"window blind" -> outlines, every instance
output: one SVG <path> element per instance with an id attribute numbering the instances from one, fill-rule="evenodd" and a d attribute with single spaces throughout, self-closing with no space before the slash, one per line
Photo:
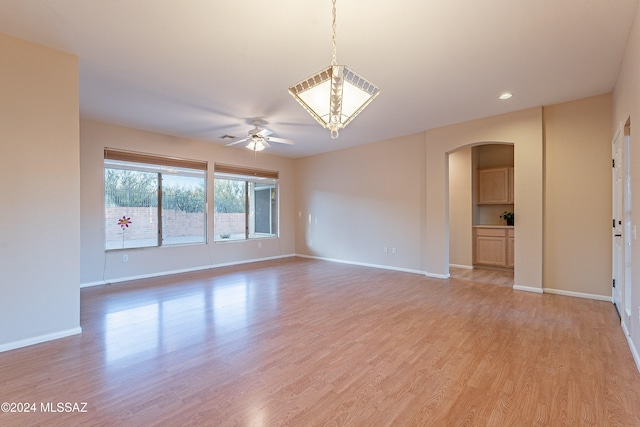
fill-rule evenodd
<path id="1" fill-rule="evenodd" d="M 148 164 L 184 168 L 207 171 L 207 162 L 203 161 L 184 159 L 173 157 L 168 157 L 135 152 L 117 150 L 109 148 L 104 148 L 104 159 L 107 160 L 123 161 Z"/>
<path id="2" fill-rule="evenodd" d="M 223 173 L 228 174 L 241 175 L 251 177 L 267 178 L 274 179 L 278 179 L 279 175 L 279 171 L 273 171 L 258 169 L 247 167 L 230 165 L 215 163 L 214 166 L 214 173 Z"/>

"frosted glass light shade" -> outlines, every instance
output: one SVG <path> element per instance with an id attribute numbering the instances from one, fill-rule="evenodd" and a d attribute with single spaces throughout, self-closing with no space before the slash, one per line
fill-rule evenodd
<path id="1" fill-rule="evenodd" d="M 265 149 L 266 148 L 262 141 L 258 139 L 257 141 L 252 139 L 246 147 L 247 148 L 253 151 L 261 151 Z"/>
<path id="2" fill-rule="evenodd" d="M 330 130 L 332 138 L 337 138 L 339 129 L 343 128 L 357 116 L 379 93 L 380 89 L 344 65 L 333 65 L 290 87 L 289 92 L 322 126 Z"/>

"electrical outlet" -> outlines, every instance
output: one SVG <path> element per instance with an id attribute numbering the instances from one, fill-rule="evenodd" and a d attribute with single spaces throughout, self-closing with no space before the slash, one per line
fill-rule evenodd
<path id="1" fill-rule="evenodd" d="M 258 248 L 261 248 L 261 242 L 258 242 Z"/>
<path id="2" fill-rule="evenodd" d="M 397 248 L 393 247 L 395 248 L 392 248 L 392 254 L 397 254 Z"/>
<path id="3" fill-rule="evenodd" d="M 123 262 L 128 262 L 128 255 L 123 255 Z"/>
<path id="4" fill-rule="evenodd" d="M 388 253 L 388 247 L 385 246 L 383 249 L 383 251 L 384 253 Z"/>

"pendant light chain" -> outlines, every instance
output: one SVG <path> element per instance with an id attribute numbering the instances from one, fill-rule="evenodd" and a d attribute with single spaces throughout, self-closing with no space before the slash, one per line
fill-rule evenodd
<path id="1" fill-rule="evenodd" d="M 332 30 L 332 43 L 333 47 L 332 54 L 332 65 L 337 65 L 336 55 L 336 0 L 333 0 L 332 17 L 333 15 Z"/>

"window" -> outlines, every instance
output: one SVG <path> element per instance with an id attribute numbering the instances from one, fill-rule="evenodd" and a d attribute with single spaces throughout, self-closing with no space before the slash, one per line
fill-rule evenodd
<path id="1" fill-rule="evenodd" d="M 215 213 L 214 224 L 214 241 L 222 241 L 277 237 L 278 233 L 278 172 L 267 171 L 216 164 L 214 168 L 214 209 Z"/>
<path id="2" fill-rule="evenodd" d="M 109 250 L 173 245 L 206 243 L 206 181 L 207 163 L 202 162 L 105 149 L 104 166 L 105 236 L 105 249 Z"/>

